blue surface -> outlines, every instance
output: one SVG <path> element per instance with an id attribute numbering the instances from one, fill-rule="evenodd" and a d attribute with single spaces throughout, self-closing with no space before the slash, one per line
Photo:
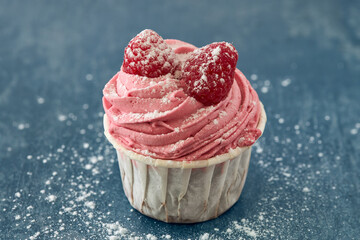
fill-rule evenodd
<path id="1" fill-rule="evenodd" d="M 218 1 L 153 1 L 146 3 L 127 1 L 1 1 L 0 8 L 0 239 L 112 239 L 144 238 L 178 239 L 360 239 L 360 53 L 360 3 L 353 1 L 245 1 L 241 2 L 233 0 L 225 4 Z M 242 194 L 237 204 L 217 219 L 203 223 L 190 225 L 165 224 L 146 217 L 131 208 L 123 192 L 115 152 L 103 136 L 101 99 L 103 86 L 120 67 L 124 47 L 131 38 L 145 28 L 152 28 L 165 38 L 176 38 L 201 46 L 216 41 L 232 41 L 239 53 L 238 66 L 252 82 L 267 110 L 268 121 L 264 135 L 254 147 L 248 177 Z"/>

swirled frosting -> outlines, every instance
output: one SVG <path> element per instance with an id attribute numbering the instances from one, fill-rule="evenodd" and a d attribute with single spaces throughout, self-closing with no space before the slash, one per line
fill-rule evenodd
<path id="1" fill-rule="evenodd" d="M 217 105 L 205 106 L 192 97 L 188 96 L 184 91 L 184 84 L 179 78 L 179 71 L 173 75 L 169 74 L 158 78 L 148 78 L 126 73 L 121 70 L 107 83 L 103 91 L 103 105 L 109 120 L 108 131 L 122 146 L 137 153 L 155 158 L 181 161 L 204 160 L 228 152 L 230 148 L 250 146 L 260 137 L 261 132 L 257 127 L 261 111 L 261 107 L 257 94 L 243 74 L 236 68 L 233 85 L 227 97 Z M 188 56 L 196 47 L 190 44 L 177 40 L 166 40 L 176 53 L 180 62 L 184 62 Z"/>

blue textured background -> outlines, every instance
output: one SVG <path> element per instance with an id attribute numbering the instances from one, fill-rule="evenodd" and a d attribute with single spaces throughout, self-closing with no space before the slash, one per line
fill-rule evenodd
<path id="1" fill-rule="evenodd" d="M 2 1 L 0 3 L 0 239 L 125 239 L 138 237 L 148 239 L 226 239 L 359 239 L 360 233 L 360 7 L 359 1 L 196 1 Z M 250 80 L 267 109 L 268 121 L 264 135 L 254 147 L 247 181 L 239 202 L 226 213 L 215 220 L 193 225 L 166 224 L 146 217 L 131 208 L 123 192 L 115 152 L 103 136 L 101 99 L 103 86 L 121 66 L 124 48 L 130 39 L 145 28 L 152 28 L 165 38 L 175 38 L 201 46 L 216 41 L 227 41 L 233 43 L 239 52 L 238 66 Z"/>

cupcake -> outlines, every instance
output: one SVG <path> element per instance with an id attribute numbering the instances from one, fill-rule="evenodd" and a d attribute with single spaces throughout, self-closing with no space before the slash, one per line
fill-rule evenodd
<path id="1" fill-rule="evenodd" d="M 145 215 L 165 222 L 190 223 L 205 221 L 217 217 L 231 207 L 238 199 L 243 188 L 247 174 L 251 152 L 251 147 L 263 132 L 266 121 L 266 114 L 257 94 L 243 74 L 236 68 L 238 53 L 232 44 L 224 42 L 212 43 L 200 49 L 186 42 L 171 39 L 165 40 L 152 30 L 144 30 L 131 40 L 125 50 L 123 63 L 120 70 L 106 85 L 103 91 L 104 121 L 105 136 L 116 149 L 124 192 L 132 206 Z"/>

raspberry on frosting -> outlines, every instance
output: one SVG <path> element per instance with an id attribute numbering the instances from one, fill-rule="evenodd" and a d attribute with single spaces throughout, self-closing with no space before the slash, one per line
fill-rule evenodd
<path id="1" fill-rule="evenodd" d="M 178 66 L 178 60 L 176 59 L 176 55 L 172 49 L 157 33 L 152 30 L 146 29 L 141 32 L 130 41 L 124 52 L 124 59 L 122 68 L 124 72 L 131 74 L 153 78 L 168 74 L 169 73 L 173 74 Z"/>
<path id="2" fill-rule="evenodd" d="M 238 58 L 238 53 L 232 44 L 224 42 L 216 42 L 201 48 L 194 51 L 184 64 L 183 69 L 183 79 L 187 86 L 187 93 L 205 105 L 214 105 L 225 99 L 229 92 L 233 83 L 236 65 Z"/>

